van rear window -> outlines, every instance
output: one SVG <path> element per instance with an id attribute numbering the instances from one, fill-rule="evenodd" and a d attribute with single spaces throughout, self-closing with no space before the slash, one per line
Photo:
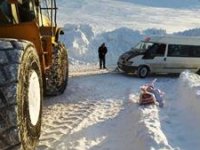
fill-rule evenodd
<path id="1" fill-rule="evenodd" d="M 168 48 L 168 56 L 171 57 L 200 57 L 200 46 L 186 45 L 169 45 Z"/>

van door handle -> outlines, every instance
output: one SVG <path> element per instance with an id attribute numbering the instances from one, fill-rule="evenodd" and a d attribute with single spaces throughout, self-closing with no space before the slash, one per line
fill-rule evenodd
<path id="1" fill-rule="evenodd" d="M 164 61 L 168 60 L 166 59 L 168 58 L 164 58 Z"/>

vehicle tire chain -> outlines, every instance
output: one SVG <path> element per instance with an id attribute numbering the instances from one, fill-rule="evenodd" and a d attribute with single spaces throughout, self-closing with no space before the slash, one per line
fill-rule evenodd
<path id="1" fill-rule="evenodd" d="M 23 53 L 23 48 L 24 46 L 22 45 L 20 40 L 8 39 L 9 40 L 4 39 L 0 39 L 0 149 L 2 150 L 15 149 L 20 148 L 21 143 L 19 138 L 18 131 L 19 129 L 17 125 L 17 117 L 16 108 L 17 106 L 16 101 L 13 101 L 17 95 L 12 93 L 16 93 L 17 78 L 18 72 L 17 68 L 21 67 L 20 66 L 20 59 Z"/>

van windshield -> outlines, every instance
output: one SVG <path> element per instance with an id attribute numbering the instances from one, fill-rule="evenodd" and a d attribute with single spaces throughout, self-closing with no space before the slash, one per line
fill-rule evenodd
<path id="1" fill-rule="evenodd" d="M 135 47 L 131 48 L 131 51 L 135 51 L 143 53 L 144 52 L 151 47 L 153 47 L 151 46 L 155 43 L 141 41 L 141 42 L 138 43 Z"/>

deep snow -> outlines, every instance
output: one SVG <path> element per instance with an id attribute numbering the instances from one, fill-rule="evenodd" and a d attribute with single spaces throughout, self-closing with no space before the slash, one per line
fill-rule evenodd
<path id="1" fill-rule="evenodd" d="M 111 73 L 107 71 L 98 71 L 99 74 L 92 75 L 88 74 L 81 74 L 74 76 L 70 79 L 68 90 L 65 91 L 64 95 L 52 98 L 45 101 L 44 120 L 43 129 L 44 133 L 41 138 L 41 149 L 75 149 L 79 150 L 94 149 L 106 149 L 119 150 L 123 149 L 130 150 L 135 149 L 146 150 L 151 147 L 158 148 L 165 148 L 170 149 L 170 146 L 160 126 L 159 113 L 160 109 L 156 106 L 142 107 L 138 106 L 139 87 L 144 83 L 152 81 L 155 77 L 152 77 L 146 80 L 142 80 L 134 77 L 121 74 Z M 157 85 L 165 83 L 174 86 L 176 85 L 176 78 L 159 77 Z M 166 86 L 163 90 L 167 90 Z"/>
<path id="2" fill-rule="evenodd" d="M 45 101 L 44 106 L 42 133 L 39 149 L 80 150 L 101 150 L 103 149 L 118 150 L 124 149 L 129 150 L 142 150 L 159 149 L 172 150 L 177 149 L 192 150 L 198 150 L 200 146 L 199 141 L 200 134 L 199 129 L 200 120 L 199 113 L 199 94 L 200 86 L 196 83 L 200 83 L 200 76 L 187 72 L 183 72 L 180 77 L 176 76 L 153 76 L 146 79 L 140 79 L 134 76 L 129 76 L 122 74 L 114 73 L 104 70 L 95 70 L 92 71 L 71 73 L 68 87 L 63 95 L 51 98 Z M 144 84 L 150 82 L 157 78 L 155 86 L 161 89 L 165 92 L 165 104 L 164 109 L 154 105 L 144 107 L 138 105 L 139 95 L 139 87 Z M 188 97 L 190 97 L 192 102 L 188 104 Z"/>
<path id="3" fill-rule="evenodd" d="M 144 0 L 78 0 L 74 1 L 68 0 L 59 0 L 59 24 L 64 26 L 65 35 L 62 38 L 68 48 L 70 63 L 70 73 L 69 84 L 64 94 L 57 97 L 49 98 L 44 103 L 44 107 L 42 133 L 39 149 L 80 150 L 149 150 L 165 150 L 198 150 L 200 147 L 200 118 L 198 114 L 200 113 L 199 105 L 200 91 L 200 78 L 198 75 L 185 71 L 179 77 L 163 76 L 152 76 L 146 79 L 140 79 L 135 76 L 130 76 L 123 74 L 113 73 L 112 71 L 116 66 L 117 60 L 120 54 L 128 50 L 140 40 L 147 36 L 154 35 L 177 34 L 191 36 L 199 36 L 199 20 L 198 18 L 200 2 L 197 0 L 170 0 L 168 1 Z M 139 90 L 140 86 L 153 80 L 157 78 L 156 86 L 164 91 L 166 104 L 163 109 L 156 106 L 139 107 L 138 102 Z M 109 49 L 107 57 L 108 70 L 98 70 L 98 63 L 97 52 L 98 46 L 104 41 Z"/>

